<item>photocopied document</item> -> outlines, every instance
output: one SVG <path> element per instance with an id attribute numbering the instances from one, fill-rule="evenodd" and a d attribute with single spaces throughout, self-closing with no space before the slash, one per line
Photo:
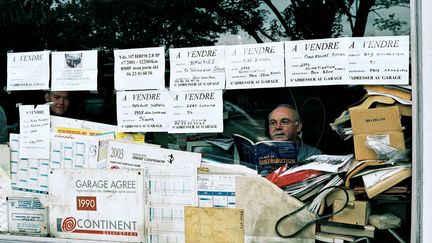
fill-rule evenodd
<path id="1" fill-rule="evenodd" d="M 149 48 L 140 48 L 130 49 L 114 50 L 114 84 L 115 90 L 160 90 L 164 88 L 165 62 L 165 52 L 164 47 L 151 47 Z"/>
<path id="2" fill-rule="evenodd" d="M 167 107 L 170 101 L 168 91 L 160 90 L 143 90 L 139 91 L 120 91 L 116 92 L 117 116 L 118 131 L 129 132 L 158 132 L 167 131 Z"/>
<path id="3" fill-rule="evenodd" d="M 51 155 L 50 159 L 51 163 L 51 168 L 102 168 L 98 165 L 99 143 L 100 140 L 113 139 L 115 134 L 108 134 L 97 136 L 88 136 L 54 133 L 51 139 Z"/>
<path id="4" fill-rule="evenodd" d="M 49 84 L 50 74 L 49 59 L 50 51 L 39 51 L 35 52 L 27 52 L 7 53 L 7 91 L 18 90 L 32 90 L 49 89 Z"/>
<path id="5" fill-rule="evenodd" d="M 282 87 L 285 85 L 284 72 L 284 42 L 273 42 L 269 43 L 251 44 L 226 46 L 225 52 L 226 72 L 226 89 L 237 89 L 260 88 L 269 88 Z"/>
<path id="6" fill-rule="evenodd" d="M 53 52 L 52 51 L 51 80 L 51 90 L 55 91 L 74 90 L 97 90 L 97 59 L 98 55 L 97 50 L 86 50 L 84 51 Z"/>
<path id="7" fill-rule="evenodd" d="M 10 140 L 9 140 L 11 155 L 10 164 L 11 162 L 11 182 L 12 190 L 18 194 L 22 193 L 26 194 L 35 195 L 48 195 L 48 183 L 49 159 L 27 158 L 20 158 L 20 134 L 10 134 Z"/>
<path id="8" fill-rule="evenodd" d="M 224 89 L 225 83 L 224 46 L 207 46 L 205 47 L 173 48 L 169 48 L 170 66 L 170 90 L 209 90 Z"/>
<path id="9" fill-rule="evenodd" d="M 171 105 L 168 110 L 168 133 L 206 133 L 223 132 L 223 107 L 222 90 L 209 90 L 207 91 L 170 91 L 171 99 Z"/>
<path id="10" fill-rule="evenodd" d="M 201 173 L 197 175 L 198 191 L 198 206 L 203 207 L 229 208 L 235 208 L 235 179 L 236 175 L 218 174 L 207 174 Z"/>
<path id="11" fill-rule="evenodd" d="M 201 154 L 176 150 L 160 148 L 154 145 L 138 143 L 128 143 L 112 140 L 108 142 L 108 151 L 107 164 L 108 168 L 141 168 L 144 170 L 145 196 L 144 203 L 147 214 L 145 218 L 146 237 L 148 243 L 158 243 L 185 242 L 184 235 L 184 206 L 197 206 L 197 170 L 201 163 Z"/>

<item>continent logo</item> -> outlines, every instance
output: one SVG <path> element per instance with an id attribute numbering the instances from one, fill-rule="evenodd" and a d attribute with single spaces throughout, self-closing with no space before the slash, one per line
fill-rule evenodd
<path id="1" fill-rule="evenodd" d="M 75 230 L 77 223 L 75 218 L 73 217 L 67 217 L 63 219 L 61 218 L 57 218 L 57 231 L 60 232 L 71 232 Z"/>

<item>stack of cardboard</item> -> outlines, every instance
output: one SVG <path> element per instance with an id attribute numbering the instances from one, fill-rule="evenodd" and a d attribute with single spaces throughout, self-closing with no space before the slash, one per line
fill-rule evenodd
<path id="1" fill-rule="evenodd" d="M 399 107 L 395 106 L 364 109 L 357 109 L 353 108 L 349 109 L 350 113 L 352 128 L 354 139 L 354 145 L 355 157 L 357 160 L 380 159 L 382 156 L 376 153 L 372 148 L 368 147 L 368 141 L 377 141 L 375 142 L 388 145 L 399 150 L 404 150 L 405 148 L 404 136 L 402 129 L 400 118 Z"/>
<path id="2" fill-rule="evenodd" d="M 411 93 L 409 89 L 396 86 L 379 86 L 365 85 L 366 94 L 359 103 L 348 108 L 330 126 L 345 140 L 352 139 L 354 155 L 355 159 L 346 173 L 344 179 L 344 187 L 349 193 L 349 198 L 342 197 L 334 198 L 330 203 L 326 199 L 329 212 L 336 213 L 328 221 L 321 224 L 317 233 L 317 238 L 330 238 L 347 241 L 354 241 L 361 237 L 374 238 L 374 228 L 369 219 L 369 214 L 386 212 L 386 199 L 396 203 L 401 199 L 409 197 L 410 187 L 408 178 L 411 177 L 411 166 L 409 152 L 410 144 L 405 142 L 410 139 L 410 123 L 406 123 L 405 117 L 411 118 Z M 353 238 L 348 239 L 347 235 Z"/>

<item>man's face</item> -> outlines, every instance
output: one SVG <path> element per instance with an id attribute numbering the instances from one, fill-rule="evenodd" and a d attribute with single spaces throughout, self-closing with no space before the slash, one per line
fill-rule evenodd
<path id="1" fill-rule="evenodd" d="M 297 118 L 296 111 L 290 108 L 286 107 L 279 107 L 274 109 L 269 116 L 269 132 L 271 140 L 286 141 L 296 141 L 298 134 L 301 130 L 302 126 L 301 122 Z"/>
<path id="2" fill-rule="evenodd" d="M 70 100 L 69 93 L 68 91 L 55 91 L 54 92 L 50 92 L 50 93 L 45 95 L 46 102 L 52 102 L 51 108 L 51 112 L 55 114 L 56 115 L 62 115 L 66 113 L 68 109 L 70 104 Z"/>

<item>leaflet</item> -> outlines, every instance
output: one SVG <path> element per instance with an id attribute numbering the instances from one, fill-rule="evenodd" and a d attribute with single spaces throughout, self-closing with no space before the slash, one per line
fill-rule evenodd
<path id="1" fill-rule="evenodd" d="M 170 49 L 170 90 L 190 90 L 225 89 L 225 71 L 224 46 L 207 46 L 205 47 L 177 48 Z"/>
<path id="2" fill-rule="evenodd" d="M 49 159 L 50 135 L 49 105 L 40 105 L 36 106 L 30 105 L 19 105 L 20 129 L 20 142 L 19 144 L 20 158 L 30 158 Z"/>
<path id="3" fill-rule="evenodd" d="M 284 87 L 285 83 L 284 70 L 284 47 L 283 42 L 274 42 L 270 43 L 266 43 L 242 45 L 226 46 L 226 89 L 238 89 L 261 88 L 267 88 Z"/>
<path id="4" fill-rule="evenodd" d="M 117 103 L 117 117 L 118 131 L 127 132 L 159 132 L 168 130 L 167 125 L 168 114 L 167 113 L 168 107 L 170 103 L 168 91 L 122 91 L 116 93 Z"/>
<path id="5" fill-rule="evenodd" d="M 56 91 L 64 91 L 87 90 L 97 90 L 97 50 L 89 50 L 87 51 L 80 51 L 58 52 L 52 52 L 52 77 L 51 90 Z"/>
<path id="6" fill-rule="evenodd" d="M 140 48 L 134 49 L 114 50 L 114 80 L 115 90 L 132 90 L 155 89 L 160 90 L 164 88 L 165 66 L 165 56 L 164 47 L 153 47 L 151 48 Z"/>
<path id="7" fill-rule="evenodd" d="M 7 56 L 7 91 L 24 90 L 33 90 L 48 89 L 49 87 L 50 70 L 49 61 L 50 55 L 49 57 L 50 51 L 41 51 L 37 52 L 30 52 L 8 53 Z"/>
<path id="8" fill-rule="evenodd" d="M 215 133 L 223 131 L 223 109 L 222 90 L 211 90 L 207 91 L 174 91 L 170 92 L 171 96 L 171 105 L 169 111 L 168 132 L 173 133 Z"/>

